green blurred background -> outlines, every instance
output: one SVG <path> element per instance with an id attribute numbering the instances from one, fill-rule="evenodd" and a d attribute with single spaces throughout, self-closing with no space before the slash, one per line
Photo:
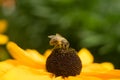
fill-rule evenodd
<path id="1" fill-rule="evenodd" d="M 37 49 L 39 52 L 44 53 L 45 49 L 51 48 L 49 45 L 49 40 L 47 36 L 49 35 L 58 33 L 66 37 L 71 44 L 71 47 L 75 48 L 78 52 L 81 48 L 85 47 L 89 49 L 91 51 L 95 58 L 95 62 L 103 62 L 107 61 L 112 62 L 115 66 L 115 68 L 120 68 L 120 0 L 15 0 L 2 0 L 4 1 L 4 5 L 0 5 L 0 18 L 2 18 L 8 20 L 9 25 L 5 34 L 9 36 L 10 40 L 15 42 L 19 45 L 24 49 L 29 48 Z M 9 55 L 4 54 L 7 55 L 2 59 L 6 59 L 5 57 Z M 6 4 L 5 6 L 5 3 L 9 5 L 7 6 Z M 3 47 L 4 49 L 4 46 L 0 46 Z M 4 50 L 3 53 L 5 53 Z"/>

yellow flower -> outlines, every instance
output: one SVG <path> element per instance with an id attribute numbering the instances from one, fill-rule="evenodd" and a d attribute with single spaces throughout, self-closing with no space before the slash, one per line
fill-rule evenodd
<path id="1" fill-rule="evenodd" d="M 31 49 L 24 50 L 17 45 L 16 43 L 12 42 L 8 42 L 7 47 L 7 48 L 9 52 L 12 56 L 15 59 L 11 59 L 1 62 L 0 63 L 0 80 L 120 80 L 120 70 L 114 69 L 114 67 L 111 63 L 107 62 L 99 63 L 94 63 L 94 59 L 90 52 L 85 48 L 81 49 L 78 53 L 78 55 L 81 59 L 83 67 L 82 70 L 81 74 L 76 76 L 72 76 L 66 77 L 64 78 L 60 76 L 56 77 L 55 78 L 54 74 L 47 72 L 45 67 L 45 63 L 48 56 L 50 55 L 51 51 L 52 50 L 47 50 L 42 56 L 38 51 Z"/>
<path id="2" fill-rule="evenodd" d="M 5 20 L 0 20 L 0 40 L 0 44 L 4 44 L 8 42 L 8 37 L 5 35 L 1 34 L 2 33 L 6 30 L 7 25 L 7 21 Z"/>

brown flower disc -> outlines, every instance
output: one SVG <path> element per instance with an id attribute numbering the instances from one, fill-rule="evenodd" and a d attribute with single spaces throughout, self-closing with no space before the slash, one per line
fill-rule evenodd
<path id="1" fill-rule="evenodd" d="M 46 63 L 46 67 L 47 71 L 52 73 L 56 75 L 54 76 L 64 76 L 62 77 L 74 76 L 79 75 L 82 67 L 81 61 L 77 54 L 78 53 L 74 50 L 76 49 L 68 48 L 70 49 L 56 48 L 58 49 L 53 49 L 53 50 L 51 54 L 47 59 Z"/>

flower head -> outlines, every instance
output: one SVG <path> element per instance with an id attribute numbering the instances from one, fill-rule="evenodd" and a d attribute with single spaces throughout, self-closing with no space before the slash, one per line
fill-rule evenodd
<path id="1" fill-rule="evenodd" d="M 81 58 L 82 64 L 82 69 L 81 73 L 75 76 L 71 76 L 65 77 L 59 76 L 55 77 L 54 74 L 47 71 L 45 65 L 46 65 L 46 61 L 49 55 L 51 55 L 51 52 L 54 50 L 46 50 L 44 54 L 43 55 L 41 54 L 37 51 L 33 49 L 27 49 L 25 50 L 19 47 L 16 43 L 12 42 L 8 42 L 7 45 L 7 49 L 10 54 L 11 54 L 14 59 L 10 59 L 0 62 L 0 80 L 120 80 L 120 70 L 114 69 L 114 68 L 113 64 L 108 62 L 98 63 L 94 63 L 94 59 L 90 52 L 85 48 L 83 48 L 76 54 Z"/>
<path id="2" fill-rule="evenodd" d="M 116 70 L 112 64 L 108 62 L 98 63 L 94 63 L 93 61 L 93 57 L 88 50 L 84 48 L 79 51 L 78 54 L 80 58 L 81 56 L 81 60 L 83 64 L 83 66 L 81 74 L 76 76 L 68 76 L 67 78 L 63 78 L 60 76 L 57 77 L 53 76 L 53 74 L 46 71 L 45 64 L 47 57 L 51 52 L 51 50 L 48 50 L 42 55 L 38 52 L 36 50 L 30 49 L 24 50 L 17 45 L 16 43 L 12 42 L 8 42 L 7 47 L 7 48 L 9 52 L 13 57 L 15 59 L 11 59 L 1 62 L 0 63 L 0 80 L 89 80 L 119 80 L 120 78 L 120 70 Z M 84 63 L 84 58 L 88 58 L 88 63 L 86 60 Z M 84 55 L 86 56 L 83 56 Z"/>

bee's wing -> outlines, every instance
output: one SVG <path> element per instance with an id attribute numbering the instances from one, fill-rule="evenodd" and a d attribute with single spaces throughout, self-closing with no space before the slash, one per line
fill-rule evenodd
<path id="1" fill-rule="evenodd" d="M 54 35 L 49 35 L 48 38 L 52 38 L 56 36 Z"/>
<path id="2" fill-rule="evenodd" d="M 60 34 L 56 33 L 56 37 L 62 37 Z"/>
<path id="3" fill-rule="evenodd" d="M 56 33 L 56 35 L 51 35 L 47 37 L 50 38 L 56 38 L 54 37 L 58 38 L 56 37 L 62 38 L 62 36 L 60 34 Z"/>

